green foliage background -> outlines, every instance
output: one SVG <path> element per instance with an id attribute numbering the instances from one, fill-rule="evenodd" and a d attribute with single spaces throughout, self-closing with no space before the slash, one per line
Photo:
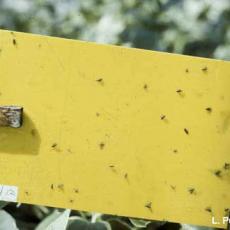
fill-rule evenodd
<path id="1" fill-rule="evenodd" d="M 0 27 L 20 31 L 37 33 L 69 38 L 79 39 L 112 44 L 122 45 L 140 48 L 151 49 L 176 53 L 224 59 L 230 59 L 230 0 L 122 0 L 118 1 L 108 0 L 9 0 L 0 0 Z"/>
<path id="2" fill-rule="evenodd" d="M 112 0 L 0 0 L 0 28 L 11 30 L 49 35 L 68 38 L 79 39 L 96 42 L 163 51 L 198 56 L 230 60 L 230 0 L 122 0 L 118 1 Z M 100 230 L 105 229 L 119 230 L 134 229 L 146 229 L 150 230 L 159 229 L 163 230 L 170 229 L 181 229 L 185 230 L 206 229 L 187 225 L 172 224 L 163 222 L 151 222 L 91 213 L 72 211 L 71 216 L 68 220 L 68 229 L 83 229 L 92 230 L 96 229 Z M 44 223 L 39 229 L 47 229 L 44 224 L 51 223 L 59 217 L 58 210 L 51 208 L 36 206 L 28 206 L 24 205 L 18 206 L 14 204 L 2 203 L 0 206 L 3 208 L 0 212 L 0 230 L 8 229 L 6 230 L 20 229 L 27 230 L 34 229 L 40 223 Z"/>

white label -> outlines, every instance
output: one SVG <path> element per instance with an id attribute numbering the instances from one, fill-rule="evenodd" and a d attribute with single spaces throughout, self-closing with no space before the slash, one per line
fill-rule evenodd
<path id="1" fill-rule="evenodd" d="M 18 191 L 18 187 L 14 186 L 4 185 L 0 185 L 0 200 L 4 201 L 13 202 L 17 202 Z"/>

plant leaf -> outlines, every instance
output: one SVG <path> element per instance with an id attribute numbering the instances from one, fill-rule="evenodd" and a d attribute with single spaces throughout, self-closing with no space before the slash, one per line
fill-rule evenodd
<path id="1" fill-rule="evenodd" d="M 16 227 L 16 223 L 13 217 L 8 213 L 4 210 L 0 210 L 0 230 L 18 230 L 17 225 Z"/>
<path id="2" fill-rule="evenodd" d="M 111 230 L 109 223 L 102 221 L 97 222 L 95 223 L 91 223 L 84 219 L 80 217 L 71 217 L 71 221 L 70 219 L 67 229 L 68 230 L 74 230 L 78 229 L 85 230 Z"/>
<path id="3" fill-rule="evenodd" d="M 131 218 L 129 218 L 130 222 L 136 227 L 139 228 L 143 228 L 147 227 L 148 224 L 152 222 L 151 221 L 139 219 Z"/>
<path id="4" fill-rule="evenodd" d="M 62 212 L 58 212 L 60 211 L 56 210 L 42 221 L 36 228 L 36 230 L 51 230 L 56 229 L 61 230 L 65 230 L 67 226 L 70 213 L 70 210 L 68 209 Z"/>
<path id="5" fill-rule="evenodd" d="M 8 205 L 10 203 L 6 201 L 0 201 L 0 209 L 1 209 Z"/>

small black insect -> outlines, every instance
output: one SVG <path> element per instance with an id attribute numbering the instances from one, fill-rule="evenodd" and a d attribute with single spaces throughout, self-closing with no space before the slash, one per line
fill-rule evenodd
<path id="1" fill-rule="evenodd" d="M 212 108 L 211 107 L 207 107 L 206 110 L 206 111 L 211 112 L 212 112 Z"/>
<path id="2" fill-rule="evenodd" d="M 35 129 L 31 129 L 31 134 L 32 136 L 36 136 L 36 130 Z"/>
<path id="3" fill-rule="evenodd" d="M 146 84 L 145 83 L 143 87 L 146 91 L 148 89 L 148 85 Z"/>
<path id="4" fill-rule="evenodd" d="M 57 147 L 57 143 L 53 143 L 51 147 L 53 148 Z"/>
<path id="5" fill-rule="evenodd" d="M 222 175 L 221 176 L 222 172 L 221 170 L 217 170 L 214 172 L 215 176 L 216 176 L 220 178 Z"/>
<path id="6" fill-rule="evenodd" d="M 160 119 L 163 120 L 167 117 L 165 115 L 161 115 Z"/>
<path id="7" fill-rule="evenodd" d="M 189 135 L 189 130 L 186 128 L 184 128 L 184 132 L 188 135 Z"/>
<path id="8" fill-rule="evenodd" d="M 100 78 L 95 81 L 98 82 L 100 84 L 102 85 L 100 86 L 104 86 L 104 82 L 103 78 Z"/>
<path id="9" fill-rule="evenodd" d="M 97 79 L 96 81 L 103 86 L 104 84 L 104 80 L 101 78 Z"/>
<path id="10" fill-rule="evenodd" d="M 180 93 L 184 92 L 183 91 L 182 89 L 179 89 L 175 92 Z"/>
<path id="11" fill-rule="evenodd" d="M 29 193 L 28 190 L 27 192 L 26 190 L 25 193 L 28 197 Z"/>
<path id="12" fill-rule="evenodd" d="M 74 189 L 75 194 L 76 193 L 79 193 L 79 189 Z"/>
<path id="13" fill-rule="evenodd" d="M 15 38 L 13 40 L 13 45 L 16 46 L 17 46 L 17 42 Z"/>
<path id="14" fill-rule="evenodd" d="M 225 163 L 223 168 L 226 170 L 229 170 L 230 168 L 230 163 Z"/>
<path id="15" fill-rule="evenodd" d="M 53 190 L 54 188 L 54 184 L 51 184 L 50 188 Z"/>
<path id="16" fill-rule="evenodd" d="M 72 203 L 75 201 L 72 199 L 70 199 L 69 202 Z"/>
<path id="17" fill-rule="evenodd" d="M 125 173 L 124 176 L 124 177 L 127 181 L 128 177 L 128 173 Z"/>
<path id="18" fill-rule="evenodd" d="M 196 192 L 195 188 L 189 188 L 188 191 L 190 194 L 196 194 Z"/>
<path id="19" fill-rule="evenodd" d="M 202 71 L 205 72 L 208 70 L 208 67 L 206 66 L 202 68 Z"/>
<path id="20" fill-rule="evenodd" d="M 172 190 L 176 190 L 176 186 L 170 185 L 170 186 Z"/>
<path id="21" fill-rule="evenodd" d="M 212 213 L 212 211 L 211 207 L 206 207 L 205 210 L 206 211 L 210 213 Z"/>
<path id="22" fill-rule="evenodd" d="M 187 67 L 185 71 L 187 73 L 189 73 L 189 69 Z"/>
<path id="23" fill-rule="evenodd" d="M 116 172 L 115 166 L 113 165 L 109 165 L 109 168 L 114 172 Z"/>
<path id="24" fill-rule="evenodd" d="M 145 205 L 145 207 L 151 211 L 152 213 L 152 202 L 147 202 Z"/>
<path id="25" fill-rule="evenodd" d="M 104 149 L 105 145 L 105 143 L 101 142 L 99 145 L 100 149 Z"/>
<path id="26" fill-rule="evenodd" d="M 225 208 L 224 211 L 225 215 L 228 216 L 229 216 L 230 209 L 229 208 Z"/>
<path id="27" fill-rule="evenodd" d="M 178 150 L 176 149 L 173 150 L 174 153 L 178 153 Z"/>
<path id="28" fill-rule="evenodd" d="M 64 184 L 58 184 L 58 186 L 57 186 L 60 190 L 64 190 Z"/>

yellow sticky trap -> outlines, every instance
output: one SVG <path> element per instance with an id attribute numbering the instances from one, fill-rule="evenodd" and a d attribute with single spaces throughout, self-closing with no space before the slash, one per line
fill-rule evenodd
<path id="1" fill-rule="evenodd" d="M 222 220 L 227 215 L 230 204 L 230 92 L 230 63 L 222 61 L 105 45 L 5 31 L 0 31 L 0 69 L 1 93 L 0 100 L 2 105 L 21 105 L 24 109 L 24 122 L 22 127 L 18 129 L 0 127 L 0 166 L 1 184 L 18 187 L 18 202 L 100 212 L 125 216 L 186 223 L 216 227 L 226 227 Z M 220 224 L 212 225 L 212 217 Z"/>

